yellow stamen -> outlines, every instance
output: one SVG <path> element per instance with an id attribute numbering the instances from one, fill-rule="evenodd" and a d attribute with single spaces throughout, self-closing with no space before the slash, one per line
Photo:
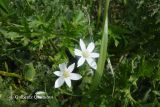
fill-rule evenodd
<path id="1" fill-rule="evenodd" d="M 69 72 L 66 70 L 65 70 L 63 74 L 64 78 L 66 78 L 70 76 Z"/>
<path id="2" fill-rule="evenodd" d="M 90 55 L 91 54 L 87 51 L 83 51 L 82 53 L 83 57 L 88 58 Z"/>

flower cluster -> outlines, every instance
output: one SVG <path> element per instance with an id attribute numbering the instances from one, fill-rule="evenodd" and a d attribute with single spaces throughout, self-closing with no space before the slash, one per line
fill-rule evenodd
<path id="1" fill-rule="evenodd" d="M 74 54 L 79 57 L 78 63 L 77 67 L 78 67 L 82 66 L 85 62 L 86 61 L 89 65 L 92 68 L 96 70 L 97 69 L 97 65 L 95 61 L 96 60 L 94 59 L 99 57 L 99 54 L 94 52 L 93 51 L 95 47 L 95 44 L 93 42 L 89 43 L 89 44 L 86 48 L 86 46 L 83 40 L 81 38 L 79 43 L 81 50 L 77 49 L 74 50 Z M 68 68 L 66 63 L 61 63 L 63 64 L 59 64 L 59 67 L 60 71 L 55 71 L 54 74 L 59 77 L 55 82 L 55 83 L 54 87 L 57 88 L 61 87 L 64 83 L 65 82 L 69 88 L 70 86 L 71 88 L 71 80 L 78 80 L 82 78 L 82 76 L 81 75 L 76 73 L 72 73 L 72 71 L 73 71 L 75 67 L 75 63 L 71 64 Z"/>

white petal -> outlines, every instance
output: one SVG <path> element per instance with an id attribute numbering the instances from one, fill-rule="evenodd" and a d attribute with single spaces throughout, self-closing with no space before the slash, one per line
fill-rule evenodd
<path id="1" fill-rule="evenodd" d="M 66 64 L 64 63 L 60 64 L 59 65 L 60 71 L 64 71 L 66 68 Z"/>
<path id="2" fill-rule="evenodd" d="M 70 79 L 73 80 L 78 80 L 82 78 L 83 77 L 79 74 L 73 73 L 70 74 Z"/>
<path id="3" fill-rule="evenodd" d="M 62 76 L 64 74 L 60 71 L 57 71 L 53 72 L 56 76 Z"/>
<path id="4" fill-rule="evenodd" d="M 60 77 L 55 81 L 55 86 L 53 87 L 58 88 L 62 86 L 64 82 L 64 78 Z"/>
<path id="5" fill-rule="evenodd" d="M 48 94 L 47 93 L 43 91 L 39 91 L 35 93 L 37 99 L 41 99 L 46 98 L 44 97 Z"/>
<path id="6" fill-rule="evenodd" d="M 81 66 L 81 64 L 82 66 L 85 61 L 85 58 L 81 57 L 78 61 L 78 63 L 77 67 Z"/>
<path id="7" fill-rule="evenodd" d="M 94 58 L 98 58 L 99 57 L 99 53 L 91 53 L 91 57 Z"/>
<path id="8" fill-rule="evenodd" d="M 71 88 L 71 82 L 70 78 L 65 78 L 65 81 L 69 88 L 70 86 Z"/>
<path id="9" fill-rule="evenodd" d="M 95 46 L 96 45 L 92 42 L 90 43 L 89 44 L 87 48 L 88 51 L 91 52 L 94 50 Z"/>
<path id="10" fill-rule="evenodd" d="M 46 92 L 42 91 L 38 91 L 34 94 L 46 94 Z"/>
<path id="11" fill-rule="evenodd" d="M 68 67 L 68 71 L 71 72 L 74 70 L 75 64 L 74 62 L 73 64 Z"/>
<path id="12" fill-rule="evenodd" d="M 97 65 L 95 61 L 91 58 L 88 58 L 86 59 L 88 63 L 93 69 L 97 69 Z"/>
<path id="13" fill-rule="evenodd" d="M 86 47 L 84 42 L 81 38 L 80 40 L 80 46 L 82 51 L 85 51 L 86 49 Z"/>
<path id="14" fill-rule="evenodd" d="M 80 49 L 75 49 L 74 52 L 75 55 L 78 56 L 82 56 L 82 51 L 78 50 Z"/>

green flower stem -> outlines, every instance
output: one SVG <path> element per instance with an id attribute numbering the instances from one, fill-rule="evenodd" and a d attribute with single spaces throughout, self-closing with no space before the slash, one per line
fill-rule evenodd
<path id="1" fill-rule="evenodd" d="M 108 12 L 110 0 L 106 0 L 105 9 L 104 26 L 103 24 L 103 26 L 102 39 L 100 51 L 100 58 L 99 56 L 97 71 L 96 70 L 95 75 L 92 81 L 91 88 L 91 90 L 95 90 L 99 84 L 101 80 L 101 79 L 104 69 L 107 56 L 108 39 Z"/>
<path id="2" fill-rule="evenodd" d="M 0 71 L 0 75 L 2 76 L 15 77 L 21 79 L 22 79 L 22 76 L 18 75 L 18 74 L 6 72 L 4 71 Z"/>

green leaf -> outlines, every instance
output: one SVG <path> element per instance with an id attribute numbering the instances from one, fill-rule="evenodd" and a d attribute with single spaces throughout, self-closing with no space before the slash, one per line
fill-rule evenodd
<path id="1" fill-rule="evenodd" d="M 142 58 L 142 60 L 139 70 L 139 75 L 141 76 L 145 76 L 143 77 L 147 76 L 145 77 L 151 77 L 153 73 L 153 66 L 146 60 L 144 59 L 146 58 Z"/>
<path id="2" fill-rule="evenodd" d="M 104 67 L 106 60 L 107 53 L 108 39 L 108 12 L 109 4 L 110 0 L 106 0 L 105 15 L 104 25 L 103 30 L 102 39 L 100 53 L 100 57 L 98 61 L 98 67 L 96 73 L 95 71 L 95 75 L 92 82 L 91 89 L 91 90 L 95 90 L 99 84 L 101 80 L 101 79 L 104 69 L 105 65 Z"/>
<path id="3" fill-rule="evenodd" d="M 8 0 L 0 0 L 0 11 L 2 11 L 6 13 L 8 13 Z"/>
<path id="4" fill-rule="evenodd" d="M 115 46 L 117 47 L 119 45 L 119 41 L 115 39 Z"/>
<path id="5" fill-rule="evenodd" d="M 21 36 L 16 32 L 10 32 L 12 31 L 8 32 L 2 29 L 0 29 L 0 33 L 2 33 L 5 38 L 8 39 L 13 40 L 13 41 L 19 38 L 21 38 Z"/>
<path id="6" fill-rule="evenodd" d="M 28 63 L 30 64 L 26 64 L 24 68 L 24 72 L 23 70 L 24 74 L 24 76 L 26 80 L 33 81 L 34 77 L 36 73 L 36 72 L 34 68 L 33 63 Z"/>
<path id="7" fill-rule="evenodd" d="M 60 106 L 56 98 L 51 99 L 49 101 L 50 107 L 53 107 L 51 106 L 56 107 L 60 107 Z"/>
<path id="8" fill-rule="evenodd" d="M 155 95 L 160 96 L 160 91 L 159 91 L 153 90 L 155 91 L 152 91 Z"/>

